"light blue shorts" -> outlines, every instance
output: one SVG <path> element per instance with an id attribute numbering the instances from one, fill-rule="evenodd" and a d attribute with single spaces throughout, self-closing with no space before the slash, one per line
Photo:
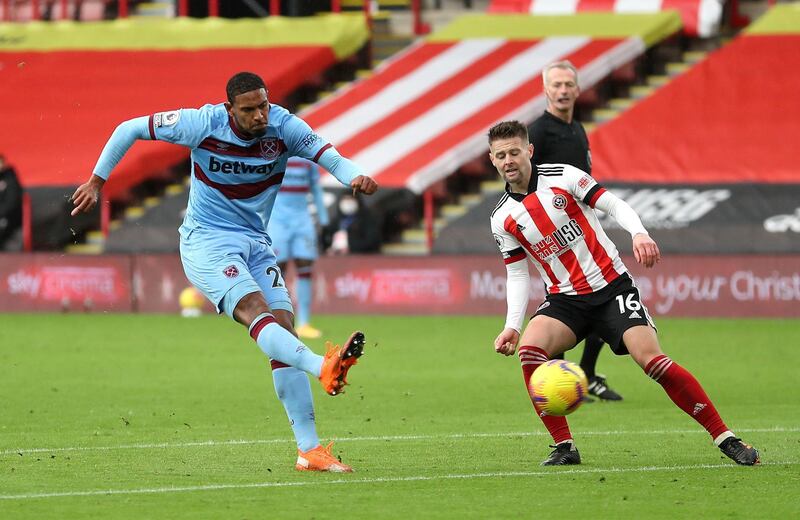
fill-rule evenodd
<path id="1" fill-rule="evenodd" d="M 181 234 L 180 251 L 184 271 L 190 282 L 214 303 L 219 313 L 224 312 L 233 318 L 233 311 L 240 300 L 248 294 L 261 291 L 271 310 L 285 310 L 293 312 L 290 296 L 273 252 L 266 239 L 257 240 L 239 233 L 201 228 L 196 228 Z"/>
<path id="2" fill-rule="evenodd" d="M 268 225 L 268 233 L 272 241 L 272 248 L 276 255 L 278 263 L 284 263 L 293 259 L 316 260 L 318 256 L 316 230 L 310 216 L 305 214 L 294 219 L 271 219 Z"/>

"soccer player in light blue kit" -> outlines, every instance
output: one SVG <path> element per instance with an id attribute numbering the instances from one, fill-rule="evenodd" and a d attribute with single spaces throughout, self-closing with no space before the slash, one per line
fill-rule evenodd
<path id="1" fill-rule="evenodd" d="M 288 161 L 284 178 L 274 204 L 268 227 L 268 233 L 272 240 L 272 247 L 277 257 L 278 266 L 285 272 L 288 262 L 293 261 L 297 274 L 295 286 L 295 293 L 297 305 L 296 320 L 296 332 L 300 338 L 320 338 L 322 332 L 310 325 L 311 307 L 313 296 L 312 279 L 313 265 L 317 257 L 317 234 L 312 216 L 309 211 L 308 194 L 312 193 L 320 226 L 327 226 L 329 221 L 319 180 L 319 168 L 314 162 L 295 157 Z"/>
<path id="2" fill-rule="evenodd" d="M 227 81 L 227 103 L 159 113 L 126 121 L 119 125 L 104 148 L 89 180 L 77 188 L 71 199 L 75 205 L 72 215 L 91 210 L 96 205 L 101 188 L 113 169 L 136 140 L 159 140 L 182 145 L 191 149 L 192 173 L 188 207 L 180 232 L 181 259 L 188 279 L 223 312 L 248 328 L 251 336 L 271 360 L 275 389 L 288 415 L 298 446 L 297 470 L 348 472 L 353 470 L 331 454 L 331 445 L 321 446 L 316 431 L 312 395 L 307 373 L 318 378 L 328 394 L 337 395 L 346 383 L 346 375 L 363 351 L 364 334 L 356 330 L 341 347 L 330 345 L 324 357 L 314 353 L 297 338 L 294 330 L 292 305 L 266 231 L 271 210 L 285 173 L 288 157 L 299 156 L 320 164 L 355 192 L 371 194 L 378 190 L 375 181 L 359 172 L 359 168 L 313 131 L 306 123 L 283 108 L 269 103 L 266 86 L 260 76 L 242 71 Z"/>

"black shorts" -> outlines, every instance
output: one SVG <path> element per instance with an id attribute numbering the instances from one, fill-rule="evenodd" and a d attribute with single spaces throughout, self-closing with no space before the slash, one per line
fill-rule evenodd
<path id="1" fill-rule="evenodd" d="M 625 273 L 599 291 L 590 294 L 576 295 L 549 294 L 533 315 L 545 315 L 561 321 L 574 332 L 579 342 L 591 333 L 595 333 L 608 343 L 615 354 L 622 355 L 629 353 L 622 340 L 623 333 L 633 326 L 646 325 L 656 328 L 646 308 L 643 304 L 638 289 L 629 275 Z"/>

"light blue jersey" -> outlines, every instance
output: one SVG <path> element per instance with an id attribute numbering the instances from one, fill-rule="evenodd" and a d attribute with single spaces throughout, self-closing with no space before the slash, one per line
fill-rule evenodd
<path id="1" fill-rule="evenodd" d="M 262 291 L 271 309 L 293 310 L 267 232 L 267 226 L 276 196 L 284 179 L 288 157 L 298 156 L 322 165 L 346 186 L 360 174 L 357 166 L 311 130 L 305 122 L 278 105 L 270 105 L 267 128 L 263 136 L 247 139 L 238 129 L 223 104 L 158 113 L 126 121 L 119 125 L 104 148 L 94 170 L 95 175 L 107 179 L 114 167 L 137 139 L 166 141 L 191 148 L 192 175 L 188 207 L 180 232 L 181 259 L 188 279 L 222 311 L 230 315 L 242 297 L 256 291 Z"/>
<path id="2" fill-rule="evenodd" d="M 320 225 L 326 226 L 329 221 L 323 198 L 323 193 L 319 181 L 319 170 L 316 164 L 307 160 L 294 157 L 288 161 L 283 182 L 275 202 L 269 224 L 268 231 L 277 260 L 281 264 L 294 259 L 315 260 L 317 256 L 316 230 L 310 210 L 308 195 L 312 194 Z"/>
<path id="3" fill-rule="evenodd" d="M 199 109 L 183 109 L 155 114 L 148 117 L 134 119 L 120 125 L 103 151 L 95 169 L 95 175 L 107 178 L 111 170 L 136 138 L 166 141 L 191 148 L 192 174 L 188 207 L 181 231 L 182 237 L 198 226 L 215 229 L 242 232 L 254 237 L 265 236 L 268 222 L 276 196 L 285 176 L 287 162 L 290 156 L 302 157 L 323 165 L 343 184 L 348 185 L 360 172 L 352 162 L 344 158 L 328 143 L 312 131 L 306 123 L 280 106 L 272 104 L 269 111 L 269 123 L 264 136 L 247 140 L 238 130 L 223 104 L 203 106 Z"/>

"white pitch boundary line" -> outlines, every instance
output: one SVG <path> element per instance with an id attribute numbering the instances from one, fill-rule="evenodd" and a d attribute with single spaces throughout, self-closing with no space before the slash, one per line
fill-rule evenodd
<path id="1" fill-rule="evenodd" d="M 76 491 L 6 495 L 0 495 L 0 500 L 18 500 L 65 497 L 78 497 L 112 495 L 154 494 L 237 489 L 319 486 L 345 484 L 366 484 L 467 479 L 530 477 L 543 476 L 551 477 L 606 473 L 629 473 L 707 469 L 725 469 L 738 468 L 737 464 L 710 464 L 667 466 L 654 466 L 638 468 L 603 468 L 544 471 L 499 472 L 462 474 L 450 474 L 429 476 L 383 477 L 364 479 L 349 479 L 291 482 L 266 482 L 242 484 L 217 484 L 177 487 Z M 764 465 L 796 465 L 798 462 L 773 462 Z"/>
<path id="2" fill-rule="evenodd" d="M 154 449 L 200 447 L 219 447 L 226 446 L 295 443 L 294 438 L 278 439 L 232 440 L 216 441 L 212 440 L 178 443 L 161 443 L 135 444 L 111 446 L 88 446 L 45 448 L 25 448 L 4 450 L 0 451 L 0 455 L 20 455 L 36 453 L 50 453 L 74 451 L 102 451 L 136 449 Z M 546 436 L 547 432 L 496 432 L 492 433 L 431 434 L 386 436 L 334 437 L 329 440 L 337 442 L 401 441 L 464 439 L 478 438 L 515 437 Z M 699 428 L 691 430 L 669 430 L 627 431 L 622 430 L 574 432 L 575 436 L 646 435 L 685 434 L 707 433 Z M 736 429 L 740 433 L 767 433 L 800 432 L 800 428 L 773 427 L 760 429 Z"/>

